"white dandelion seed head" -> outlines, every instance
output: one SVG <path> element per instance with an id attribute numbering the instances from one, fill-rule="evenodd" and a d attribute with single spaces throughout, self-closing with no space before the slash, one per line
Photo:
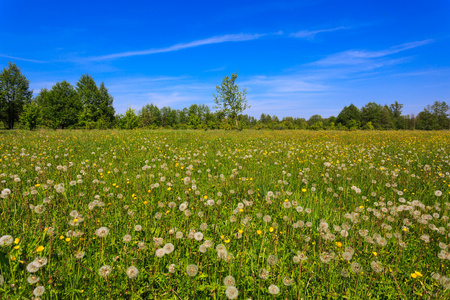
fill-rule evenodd
<path id="1" fill-rule="evenodd" d="M 43 295 L 45 291 L 45 287 L 43 286 L 40 286 L 36 287 L 33 291 L 33 295 L 37 297 L 39 297 Z"/>
<path id="2" fill-rule="evenodd" d="M 139 274 L 139 270 L 134 266 L 130 266 L 126 271 L 127 276 L 131 279 L 132 279 L 136 278 Z"/>
<path id="3" fill-rule="evenodd" d="M 236 299 L 238 297 L 239 293 L 236 287 L 232 286 L 228 286 L 226 289 L 225 294 L 226 292 L 226 297 L 229 299 Z"/>
<path id="4" fill-rule="evenodd" d="M 270 285 L 268 289 L 269 293 L 273 295 L 277 295 L 280 291 L 280 290 L 277 286 L 272 284 L 273 285 Z"/>
<path id="5" fill-rule="evenodd" d="M 110 266 L 108 265 L 103 265 L 99 270 L 98 272 L 100 276 L 104 277 L 105 278 L 106 278 L 111 274 L 112 270 Z"/>

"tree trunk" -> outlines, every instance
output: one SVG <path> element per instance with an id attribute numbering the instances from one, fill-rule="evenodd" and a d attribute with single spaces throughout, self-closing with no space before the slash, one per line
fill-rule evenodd
<path id="1" fill-rule="evenodd" d="M 236 113 L 235 116 L 236 126 L 237 130 L 239 130 L 238 126 L 237 115 Z"/>

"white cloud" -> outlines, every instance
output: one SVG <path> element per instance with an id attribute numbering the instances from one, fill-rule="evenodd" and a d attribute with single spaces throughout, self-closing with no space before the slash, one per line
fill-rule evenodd
<path id="1" fill-rule="evenodd" d="M 44 64 L 42 63 L 47 63 L 47 61 L 44 61 L 32 59 L 23 58 L 19 57 L 11 56 L 3 54 L 0 54 L 0 57 L 8 58 L 9 59 L 23 61 L 37 63 Z"/>
<path id="2" fill-rule="evenodd" d="M 100 60 L 108 60 L 134 56 L 146 55 L 176 51 L 189 48 L 197 47 L 205 45 L 216 44 L 227 42 L 234 42 L 254 40 L 259 38 L 265 36 L 265 34 L 227 34 L 229 35 L 216 36 L 208 38 L 187 43 L 181 43 L 168 47 L 137 51 L 131 51 L 99 56 L 94 57 L 90 57 L 89 60 L 97 61 Z"/>
<path id="3" fill-rule="evenodd" d="M 340 30 L 350 29 L 352 27 L 341 26 L 333 28 L 317 30 L 311 31 L 313 30 L 304 30 L 293 33 L 292 32 L 289 36 L 297 38 L 309 39 L 313 39 L 317 34 L 327 32 L 332 32 Z"/>
<path id="4" fill-rule="evenodd" d="M 374 61 L 385 57 L 394 54 L 428 44 L 435 40 L 430 39 L 425 40 L 413 42 L 394 46 L 388 49 L 376 51 L 358 50 L 350 50 L 334 54 L 333 54 L 318 61 L 311 63 L 313 65 L 325 66 L 346 65 L 359 65 Z M 381 65 L 385 65 L 382 62 Z"/>

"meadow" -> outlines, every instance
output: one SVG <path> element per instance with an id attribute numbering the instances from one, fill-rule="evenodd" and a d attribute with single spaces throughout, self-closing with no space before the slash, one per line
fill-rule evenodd
<path id="1" fill-rule="evenodd" d="M 358 132 L 310 131 L 194 131 L 144 130 L 122 131 L 1 131 L 0 136 L 0 299 L 377 299 L 450 299 L 449 245 L 450 132 L 363 131 Z"/>

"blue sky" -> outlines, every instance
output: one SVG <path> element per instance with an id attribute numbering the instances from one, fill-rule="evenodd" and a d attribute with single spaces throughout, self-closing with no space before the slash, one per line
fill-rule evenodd
<path id="1" fill-rule="evenodd" d="M 450 0 L 414 1 L 379 0 L 349 1 L 264 1 L 155 1 L 145 0 L 113 1 L 42 1 L 0 0 L 0 70 L 12 60 L 19 66 L 36 94 L 42 87 L 50 88 L 57 82 L 66 80 L 74 85 L 83 74 L 89 73 L 99 85 L 103 80 L 114 99 L 114 105 L 118 113 L 123 113 L 129 105 L 137 110 L 147 103 L 153 103 L 161 107 L 183 108 L 195 103 L 213 105 L 213 94 L 223 77 L 239 70 L 238 86 L 247 88 L 250 108 L 244 112 L 258 118 L 263 112 L 280 117 L 288 116 L 308 118 L 315 113 L 324 117 L 337 116 L 343 107 L 352 103 L 360 107 L 371 101 L 383 104 L 398 102 L 404 104 L 403 114 L 417 113 L 436 100 L 450 102 Z"/>

